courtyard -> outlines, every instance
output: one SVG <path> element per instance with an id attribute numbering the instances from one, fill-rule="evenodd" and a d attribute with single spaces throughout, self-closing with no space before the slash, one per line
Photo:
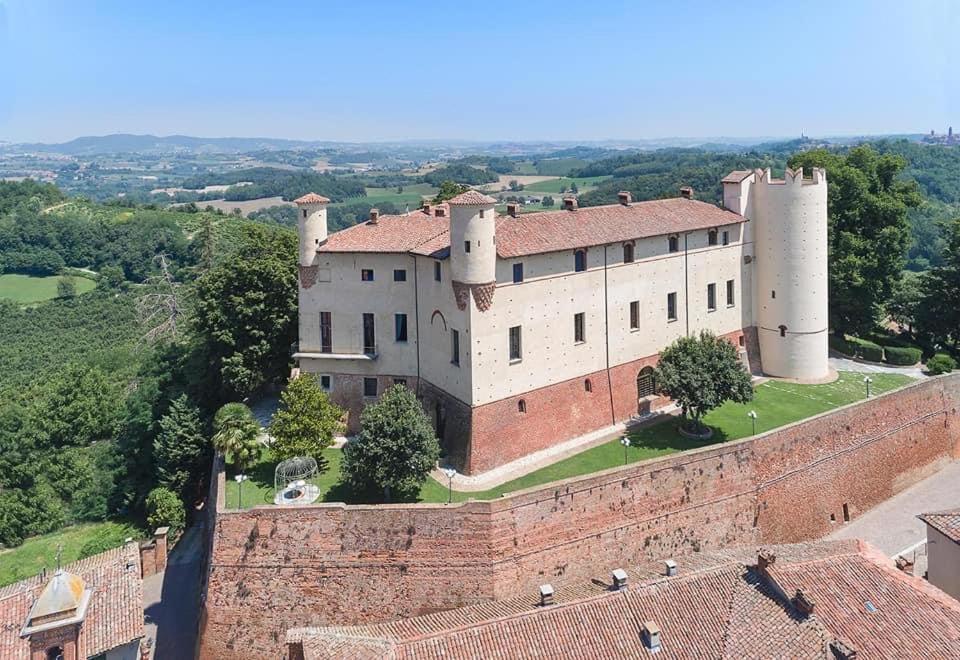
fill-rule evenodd
<path id="1" fill-rule="evenodd" d="M 668 417 L 656 424 L 629 431 L 630 445 L 626 450 L 618 438 L 583 451 L 484 491 L 448 491 L 447 485 L 428 478 L 420 492 L 420 502 L 465 501 L 469 499 L 495 499 L 504 494 L 555 481 L 583 475 L 618 466 L 746 437 L 753 435 L 753 422 L 747 413 L 756 411 L 756 433 L 761 433 L 867 398 L 867 388 L 863 373 L 843 371 L 835 382 L 816 385 L 805 385 L 768 380 L 755 387 L 754 400 L 746 404 L 727 403 L 708 414 L 703 421 L 714 429 L 713 437 L 703 442 L 679 435 L 677 430 L 678 418 Z M 233 472 L 228 465 L 225 505 L 229 510 L 273 503 L 273 485 L 275 461 L 266 449 L 258 462 L 250 472 L 242 487 L 242 502 Z M 340 480 L 339 470 L 341 450 L 329 447 L 323 454 L 326 467 L 314 482 L 321 489 L 320 502 L 352 502 L 356 500 Z M 870 385 L 871 395 L 881 394 L 913 382 L 911 377 L 897 373 L 872 373 Z"/>

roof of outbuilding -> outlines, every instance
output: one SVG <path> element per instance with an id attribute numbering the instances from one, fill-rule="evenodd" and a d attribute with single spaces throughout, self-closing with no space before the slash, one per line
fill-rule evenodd
<path id="1" fill-rule="evenodd" d="M 671 199 L 580 208 L 574 211 L 565 210 L 528 213 L 517 217 L 501 216 L 496 217 L 497 253 L 502 259 L 607 244 L 747 222 L 743 216 L 707 203 L 688 199 Z M 411 252 L 415 254 L 443 258 L 449 254 L 449 218 L 428 214 L 421 209 L 406 214 L 381 216 L 376 224 L 362 223 L 330 235 L 320 252 Z"/>
<path id="2" fill-rule="evenodd" d="M 330 199 L 316 193 L 310 192 L 294 200 L 294 204 L 311 204 L 318 203 L 322 204 L 329 203 Z"/>
<path id="3" fill-rule="evenodd" d="M 468 190 L 448 200 L 448 204 L 455 206 L 487 206 L 496 204 L 497 200 L 476 190 Z"/>
<path id="4" fill-rule="evenodd" d="M 144 634 L 143 594 L 138 545 L 134 542 L 65 566 L 64 573 L 79 578 L 91 592 L 83 625 L 84 644 L 87 655 L 97 655 L 141 638 Z M 49 579 L 38 575 L 0 588 L 0 660 L 23 660 L 30 657 L 30 641 L 19 636 L 33 606 L 47 586 Z"/>
<path id="5" fill-rule="evenodd" d="M 960 509 L 953 509 L 944 511 L 927 513 L 917 516 L 923 521 L 955 542 L 960 543 Z"/>
<path id="6" fill-rule="evenodd" d="M 777 558 L 765 575 L 756 565 L 756 547 L 742 547 L 677 557 L 679 575 L 667 578 L 662 574 L 663 562 L 648 562 L 629 570 L 628 590 L 616 592 L 602 579 L 556 588 L 556 606 L 540 607 L 534 594 L 375 625 L 291 629 L 286 641 L 302 643 L 306 660 L 347 657 L 377 658 L 496 657 L 544 657 L 567 658 L 649 657 L 639 630 L 643 622 L 654 621 L 661 630 L 662 649 L 656 657 L 729 659 L 778 657 L 832 659 L 829 643 L 838 639 L 867 657 L 946 657 L 957 648 L 960 604 L 921 580 L 895 570 L 890 561 L 862 542 L 850 540 L 771 547 Z M 787 600 L 800 587 L 814 604 L 814 612 L 807 616 Z M 867 614 L 863 601 L 872 597 L 877 611 Z"/>

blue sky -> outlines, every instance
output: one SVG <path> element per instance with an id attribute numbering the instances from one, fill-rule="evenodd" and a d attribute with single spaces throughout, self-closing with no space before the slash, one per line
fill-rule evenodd
<path id="1" fill-rule="evenodd" d="M 291 1 L 0 0 L 0 141 L 59 141 L 82 135 L 119 132 L 351 140 L 418 139 L 422 138 L 582 140 L 679 136 L 778 136 L 918 132 L 960 124 L 960 0 L 799 0 L 562 2 L 541 0 L 430 2 L 423 0 L 372 2 Z"/>

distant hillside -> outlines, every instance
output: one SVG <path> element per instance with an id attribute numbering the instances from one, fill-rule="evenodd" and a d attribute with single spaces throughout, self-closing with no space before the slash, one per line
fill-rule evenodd
<path id="1" fill-rule="evenodd" d="M 33 143 L 0 146 L 0 149 L 49 153 L 57 153 L 76 156 L 115 153 L 140 152 L 164 152 L 185 149 L 193 151 L 222 152 L 246 152 L 250 151 L 317 147 L 332 144 L 328 142 L 316 142 L 269 138 L 244 138 L 236 137 L 206 138 L 176 135 L 161 137 L 150 135 L 115 134 L 103 136 L 89 136 L 77 138 L 68 142 L 55 144 Z"/>

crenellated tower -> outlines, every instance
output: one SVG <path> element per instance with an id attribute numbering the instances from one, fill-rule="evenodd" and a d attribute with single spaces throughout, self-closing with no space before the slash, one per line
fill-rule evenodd
<path id="1" fill-rule="evenodd" d="M 483 312 L 491 307 L 496 281 L 496 215 L 494 209 L 497 200 L 472 189 L 449 200 L 451 212 L 450 223 L 450 255 L 453 286 L 459 309 L 466 309 L 471 293 L 478 309 Z"/>
<path id="2" fill-rule="evenodd" d="M 818 380 L 828 376 L 828 221 L 826 172 L 821 168 L 814 168 L 810 178 L 804 178 L 802 169 L 792 170 L 788 168 L 782 180 L 772 179 L 770 169 L 736 173 L 724 181 L 724 200 L 726 206 L 748 218 L 754 242 L 753 269 L 753 311 L 764 372 L 772 376 L 805 380 Z"/>

